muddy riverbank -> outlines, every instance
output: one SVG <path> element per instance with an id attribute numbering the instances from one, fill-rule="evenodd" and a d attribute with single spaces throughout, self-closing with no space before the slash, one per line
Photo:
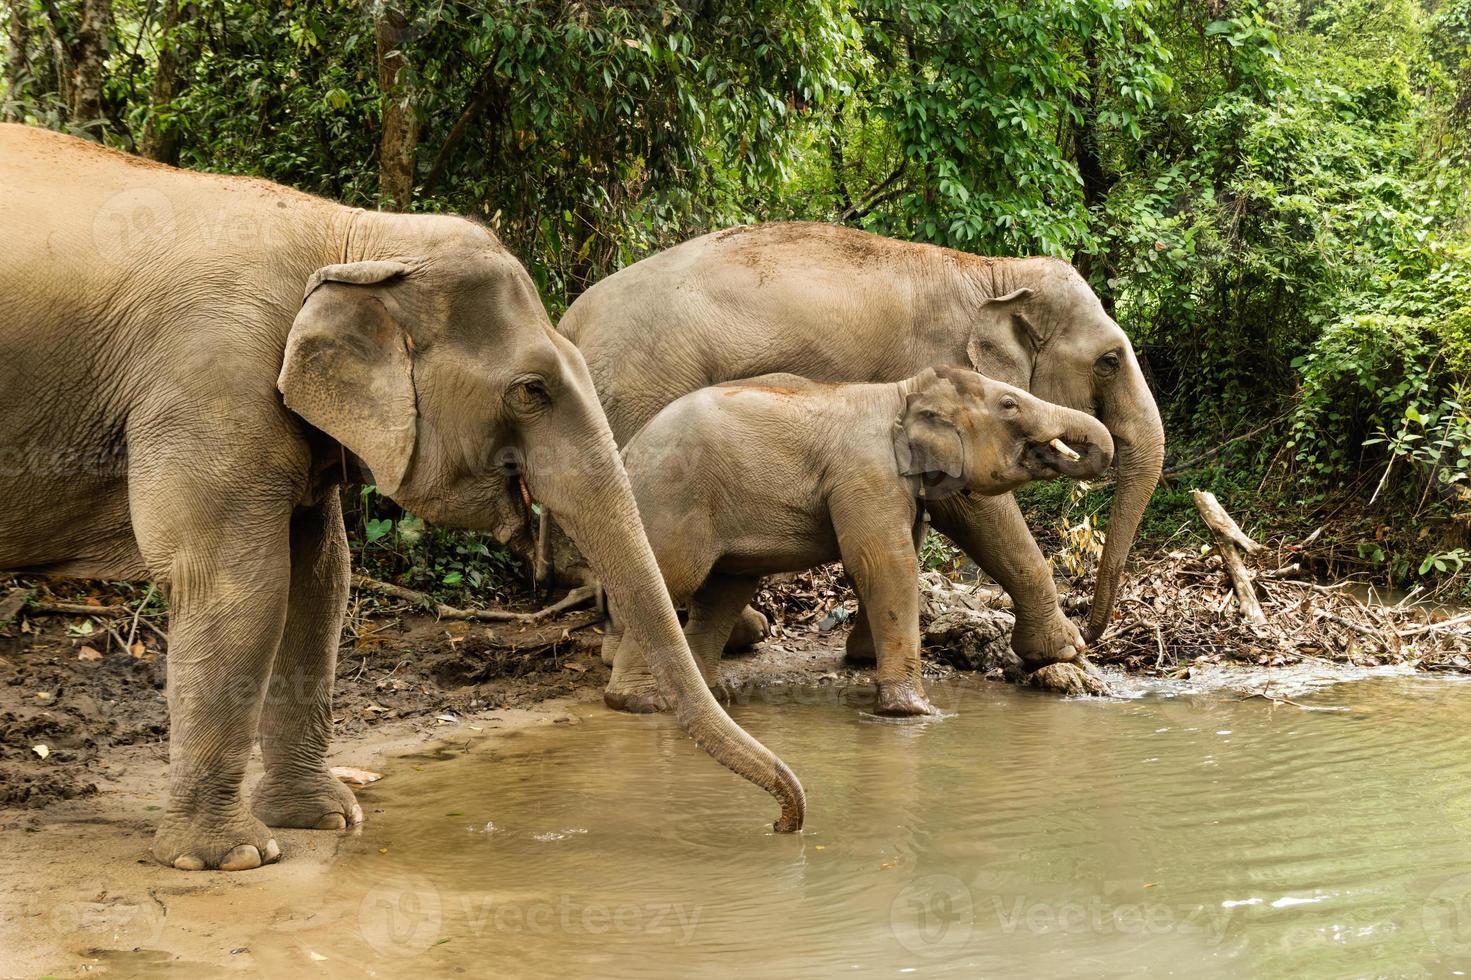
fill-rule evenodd
<path id="1" fill-rule="evenodd" d="M 1134 675 L 1180 678 L 1218 667 L 1262 669 L 1307 665 L 1366 667 L 1401 665 L 1424 671 L 1471 673 L 1471 621 L 1451 609 L 1364 604 L 1346 587 L 1316 583 L 1301 575 L 1291 548 L 1254 557 L 1250 574 L 1266 611 L 1259 623 L 1241 617 L 1219 557 L 1210 553 L 1176 551 L 1137 560 L 1117 604 L 1116 624 L 1090 652 L 1095 668 L 1058 675 L 1026 675 L 1008 648 L 1012 622 L 1006 597 L 994 587 L 925 572 L 920 592 L 926 672 L 931 680 L 958 670 L 1073 694 L 1110 692 L 1098 665 Z M 0 629 L 0 817 L 89 796 L 142 770 L 162 772 L 167 760 L 166 616 L 162 608 L 112 587 L 61 585 L 28 582 L 34 601 Z M 354 595 L 337 670 L 334 709 L 336 743 L 430 735 L 499 709 L 529 707 L 551 698 L 596 694 L 606 682 L 597 613 L 583 608 L 546 621 L 489 623 L 436 618 L 402 601 L 362 591 Z M 841 662 L 842 644 L 858 608 L 840 565 L 782 578 L 759 593 L 755 604 L 769 616 L 773 634 L 751 655 L 726 658 L 719 694 L 737 702 L 767 687 L 823 681 L 865 689 L 870 676 Z M 1086 608 L 1088 575 L 1063 600 L 1074 614 Z"/>

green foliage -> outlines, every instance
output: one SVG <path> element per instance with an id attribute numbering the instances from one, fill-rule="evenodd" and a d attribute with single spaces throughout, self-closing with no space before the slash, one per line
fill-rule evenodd
<path id="1" fill-rule="evenodd" d="M 1249 431 L 1256 436 L 1189 473 L 1237 507 L 1264 486 L 1295 507 L 1324 507 L 1349 493 L 1416 520 L 1415 554 L 1383 537 L 1365 544 L 1404 574 L 1452 574 L 1466 535 L 1467 401 L 1471 367 L 1471 0 L 955 0 L 648 0 L 644 2 L 409 0 L 198 0 L 172 32 L 162 29 L 166 0 L 116 0 L 105 79 L 105 140 L 135 150 L 151 126 L 175 133 L 184 166 L 257 174 L 364 207 L 380 204 L 384 111 L 401 106 L 413 121 L 413 208 L 468 213 L 490 224 L 526 263 L 555 310 L 612 270 L 713 226 L 782 218 L 826 220 L 983 253 L 1063 255 L 1080 267 L 1140 350 L 1180 457 Z M 371 496 L 355 514 L 355 545 L 385 573 L 450 591 L 520 575 L 494 546 L 472 536 L 440 536 Z M 70 127 L 60 58 L 79 21 L 80 0 L 21 0 L 29 35 L 6 80 L 5 112 L 45 126 Z M 1166 487 L 1153 505 L 1144 533 L 1168 539 L 1188 516 L 1188 494 Z M 1070 515 L 1105 515 L 1106 489 L 1075 502 Z M 165 51 L 182 64 L 175 92 L 159 89 Z M 1056 522 L 1070 505 L 1058 499 L 1042 509 Z"/>
<path id="2" fill-rule="evenodd" d="M 423 520 L 405 512 L 371 486 L 363 486 L 347 515 L 348 531 L 355 564 L 375 577 L 396 582 L 439 597 L 451 605 L 475 605 L 494 600 L 505 601 L 529 582 L 527 567 L 486 534 L 450 531 L 426 525 Z"/>

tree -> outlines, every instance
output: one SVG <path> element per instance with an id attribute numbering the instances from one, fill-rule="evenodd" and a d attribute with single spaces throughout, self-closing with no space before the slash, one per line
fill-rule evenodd
<path id="1" fill-rule="evenodd" d="M 69 52 L 71 66 L 70 116 L 73 127 L 86 136 L 101 142 L 106 116 L 104 107 L 103 74 L 110 44 L 113 16 L 111 0 L 83 0 L 80 19 Z"/>
<path id="2" fill-rule="evenodd" d="M 379 198 L 398 210 L 408 210 L 413 200 L 419 132 L 419 123 L 415 104 L 415 92 L 406 55 L 409 22 L 404 12 L 392 4 L 378 0 L 374 8 L 377 72 L 381 103 L 379 154 Z"/>
<path id="3" fill-rule="evenodd" d="M 150 93 L 150 106 L 139 151 L 154 160 L 172 165 L 179 164 L 181 121 L 173 105 L 180 94 L 184 75 L 196 54 L 194 24 L 200 13 L 198 4 L 190 2 L 181 4 L 178 0 L 165 0 L 157 48 L 157 61 Z"/>
<path id="4" fill-rule="evenodd" d="M 27 58 L 29 39 L 29 20 L 30 12 L 28 0 L 8 0 L 5 9 L 7 17 L 7 52 L 5 78 L 6 87 L 5 102 L 0 105 L 0 118 L 9 121 L 20 121 L 24 118 L 23 105 L 26 94 L 29 69 Z"/>

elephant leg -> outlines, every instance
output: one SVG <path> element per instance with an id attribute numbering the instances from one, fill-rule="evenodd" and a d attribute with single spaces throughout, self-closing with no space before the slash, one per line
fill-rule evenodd
<path id="1" fill-rule="evenodd" d="M 252 798 L 252 812 L 268 826 L 339 830 L 362 822 L 362 812 L 350 789 L 329 774 L 324 760 L 332 732 L 332 694 L 337 651 L 349 593 L 350 560 L 339 496 L 335 489 L 318 505 L 297 510 L 292 517 L 290 599 L 284 636 L 275 662 L 260 724 L 260 745 L 267 772 L 257 785 Z"/>
<path id="2" fill-rule="evenodd" d="M 877 663 L 875 678 L 878 691 L 877 714 L 889 716 L 910 716 L 930 714 L 933 710 L 924 694 L 921 676 L 918 611 L 918 562 L 906 518 L 875 511 L 874 502 L 860 499 L 849 501 L 839 498 L 832 502 L 832 517 L 844 566 L 852 579 L 873 637 Z"/>
<path id="3" fill-rule="evenodd" d="M 604 623 L 604 633 L 600 649 L 601 658 L 606 666 L 612 667 L 615 663 L 617 651 L 621 643 L 623 635 L 621 628 L 617 627 L 610 616 Z"/>
<path id="4" fill-rule="evenodd" d="M 613 644 L 612 672 L 604 696 L 605 704 L 617 710 L 632 713 L 654 713 L 666 710 L 669 702 L 659 690 L 643 649 L 625 632 L 619 629 Z M 650 540 L 669 593 L 676 607 L 684 603 L 702 584 L 715 560 L 702 554 L 703 549 L 687 538 L 676 547 L 660 547 L 664 544 L 655 537 Z M 625 621 L 620 611 L 617 594 L 608 593 L 609 616 L 615 625 Z M 608 656 L 609 642 L 605 636 L 604 656 Z"/>
<path id="5" fill-rule="evenodd" d="M 723 651 L 749 600 L 759 584 L 759 577 L 735 575 L 712 574 L 690 600 L 688 621 L 685 630 L 688 643 L 707 683 L 713 687 L 718 678 L 718 665 Z"/>
<path id="6" fill-rule="evenodd" d="M 740 610 L 724 647 L 724 653 L 734 653 L 750 649 L 770 636 L 770 623 L 766 616 L 752 606 L 746 606 Z"/>
<path id="7" fill-rule="evenodd" d="M 1087 649 L 1078 628 L 1062 613 L 1051 571 L 1024 520 L 1012 494 L 994 497 L 955 497 L 929 503 L 932 522 L 1006 590 L 1012 599 L 1015 622 L 1011 647 L 1029 669 L 1074 659 Z"/>
<path id="8" fill-rule="evenodd" d="M 151 851 L 159 862 L 184 870 L 244 870 L 277 860 L 281 851 L 267 827 L 246 808 L 240 789 L 254 741 L 266 688 L 287 617 L 291 569 L 289 531 L 291 506 L 284 491 L 277 499 L 240 499 L 241 493 L 227 489 L 229 477 L 250 471 L 247 463 L 205 468 L 208 453 L 201 450 L 191 463 L 173 458 L 176 453 L 159 453 L 154 464 L 168 472 L 140 472 L 141 462 L 130 472 L 130 504 L 140 551 L 169 596 L 170 612 L 167 681 L 170 721 L 169 795 Z M 136 460 L 150 460 L 149 446 L 132 443 Z"/>
<path id="9" fill-rule="evenodd" d="M 873 667 L 876 662 L 876 649 L 863 601 L 860 597 L 854 623 L 845 641 L 845 650 L 844 659 L 847 664 L 857 667 Z"/>
<path id="10" fill-rule="evenodd" d="M 854 624 L 845 641 L 845 662 L 852 666 L 861 667 L 873 667 L 876 663 L 876 651 L 866 611 L 860 598 Z M 912 540 L 916 556 L 920 553 L 927 527 L 926 521 L 917 518 L 912 533 Z"/>

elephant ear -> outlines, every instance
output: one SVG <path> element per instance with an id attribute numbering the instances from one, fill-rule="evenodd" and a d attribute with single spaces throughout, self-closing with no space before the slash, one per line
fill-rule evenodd
<path id="1" fill-rule="evenodd" d="M 922 391 L 908 395 L 905 412 L 895 424 L 893 438 L 895 460 L 901 475 L 924 477 L 927 483 L 938 483 L 946 477 L 954 479 L 963 476 L 964 452 L 962 438 L 955 422 L 943 409 L 937 408 Z"/>
<path id="2" fill-rule="evenodd" d="M 403 262 L 369 261 L 323 267 L 309 279 L 302 305 L 288 335 L 283 366 L 276 385 L 289 409 L 345 446 L 367 465 L 381 491 L 391 496 L 399 489 L 411 462 L 416 439 L 417 411 L 412 369 L 411 341 L 382 300 L 390 282 L 413 271 Z"/>
<path id="3" fill-rule="evenodd" d="M 1026 319 L 1018 314 L 1018 305 L 1035 295 L 1031 288 L 1021 287 L 1003 295 L 989 298 L 982 303 L 976 322 L 972 326 L 966 350 L 971 369 L 989 377 L 1025 388 L 1031 376 L 1031 367 L 1040 338 Z"/>

